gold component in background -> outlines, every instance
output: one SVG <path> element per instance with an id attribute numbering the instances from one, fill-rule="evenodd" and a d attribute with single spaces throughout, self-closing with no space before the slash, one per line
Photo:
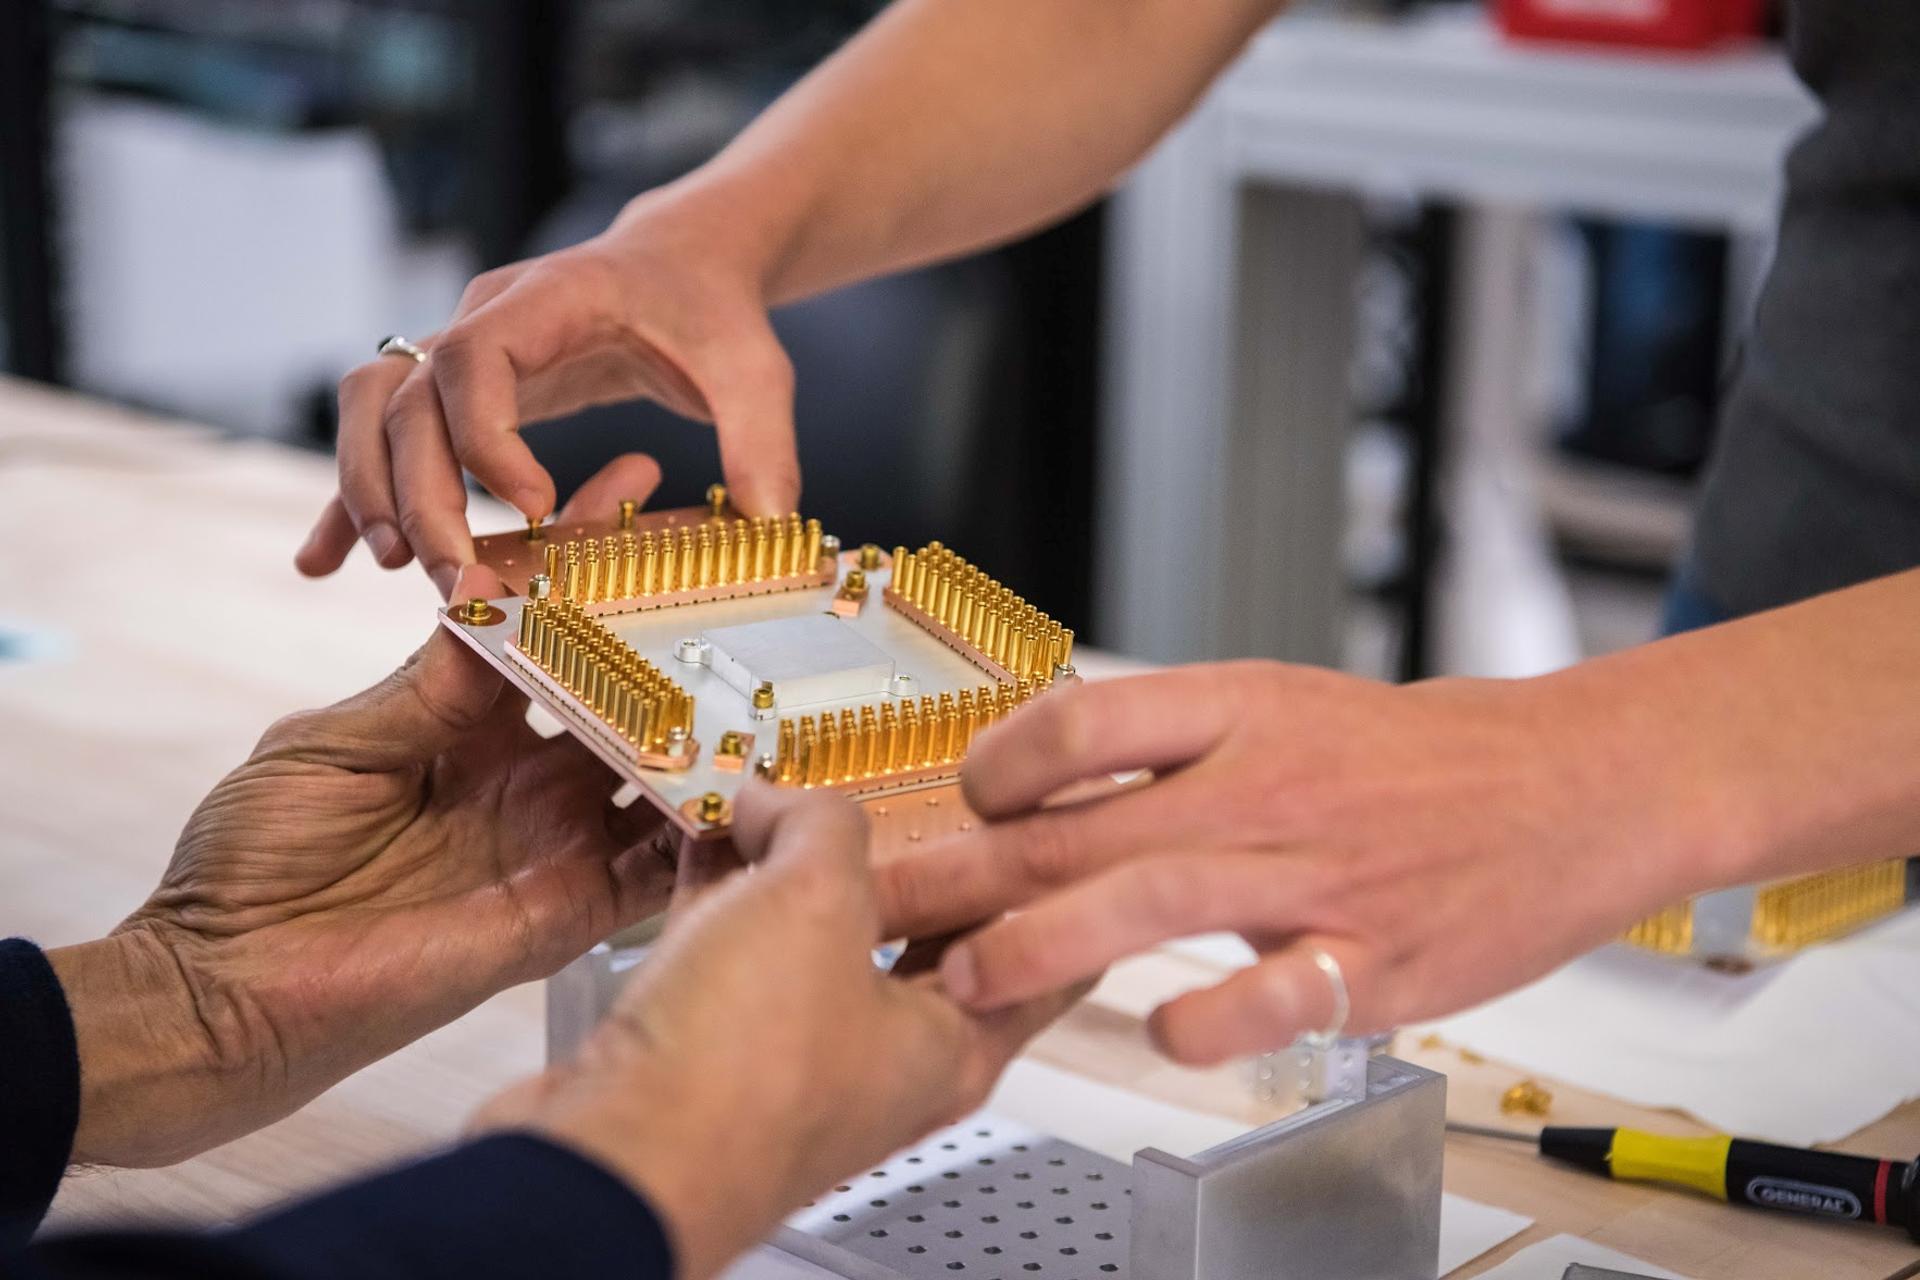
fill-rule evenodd
<path id="1" fill-rule="evenodd" d="M 543 521 L 540 517 L 528 516 L 527 520 L 526 541 L 531 542 L 536 542 L 544 539 Z"/>
<path id="2" fill-rule="evenodd" d="M 638 509 L 638 502 L 632 499 L 621 499 L 618 506 L 618 528 L 623 531 L 633 530 Z"/>
<path id="3" fill-rule="evenodd" d="M 1768 948 L 1799 948 L 1829 939 L 1901 908 L 1906 902 L 1906 862 L 1904 858 L 1817 874 L 1766 886 L 1756 892 L 1752 920 L 1752 939 Z"/>
<path id="4" fill-rule="evenodd" d="M 876 570 L 881 566 L 882 551 L 880 547 L 871 543 L 864 543 L 858 549 L 856 563 L 860 569 L 869 572 Z"/>
<path id="5" fill-rule="evenodd" d="M 727 504 L 728 492 L 724 484 L 716 483 L 710 485 L 706 492 L 706 499 L 710 515 L 714 517 L 719 517 L 723 515 Z"/>
<path id="6" fill-rule="evenodd" d="M 1837 937 L 1901 909 L 1906 905 L 1906 859 L 1894 859 L 1797 878 L 1763 886 L 1755 891 L 1747 941 L 1761 952 L 1792 951 Z M 1695 902 L 1689 901 L 1666 909 L 1634 925 L 1622 938 L 1628 943 L 1669 955 L 1691 956 L 1695 948 Z"/>
<path id="7" fill-rule="evenodd" d="M 1501 1095 L 1500 1108 L 1503 1114 L 1511 1115 L 1522 1114 L 1539 1117 L 1548 1116 L 1553 1102 L 1553 1093 L 1534 1080 L 1524 1079 L 1511 1086 Z"/>

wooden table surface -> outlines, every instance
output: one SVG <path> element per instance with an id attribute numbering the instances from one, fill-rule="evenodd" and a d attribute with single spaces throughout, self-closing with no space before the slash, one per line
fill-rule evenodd
<path id="1" fill-rule="evenodd" d="M 23 934 L 51 947 L 102 934 L 142 899 L 164 865 L 177 830 L 199 798 L 279 714 L 346 696 L 384 675 L 430 633 L 435 595 L 417 570 L 385 575 L 360 554 L 341 575 L 317 584 L 298 578 L 289 558 L 333 485 L 330 462 L 267 444 L 229 442 L 209 432 L 0 379 L 0 632 L 27 632 L 47 653 L 36 661 L 0 662 L 0 934 Z M 336 1087 L 287 1120 L 169 1170 L 85 1170 L 67 1179 L 50 1221 L 66 1226 L 131 1218 L 220 1221 L 453 1138 L 476 1103 L 542 1062 L 542 994 L 534 985 L 513 990 Z M 1898 1233 L 1741 1211 L 1679 1192 L 1625 1186 L 1543 1164 L 1519 1146 L 1454 1137 L 1446 1157 L 1448 1189 L 1535 1217 L 1536 1227 L 1456 1275 L 1469 1276 L 1553 1232 L 1572 1232 L 1702 1280 L 1895 1277 L 1920 1257 Z M 1260 1119 L 1243 1071 L 1183 1072 L 1152 1055 L 1134 1016 L 1089 1003 L 1047 1034 L 1032 1050 L 1038 1058 L 1198 1109 Z M 1497 1097 L 1520 1073 L 1439 1047 L 1401 1045 L 1402 1056 L 1448 1073 L 1452 1116 L 1499 1124 Z M 1639 1124 L 1681 1133 L 1702 1131 L 1691 1121 L 1555 1086 L 1555 1123 Z M 1894 1157 L 1920 1153 L 1920 1104 L 1913 1104 L 1857 1134 L 1840 1148 Z M 1150 988 L 1196 963 L 1164 954 L 1130 964 L 1109 982 Z M 505 510 L 476 500 L 476 525 L 509 527 Z"/>

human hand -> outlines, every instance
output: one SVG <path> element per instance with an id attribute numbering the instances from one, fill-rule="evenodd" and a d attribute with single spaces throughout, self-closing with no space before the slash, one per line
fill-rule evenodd
<path id="1" fill-rule="evenodd" d="M 548 974 L 606 935 L 663 907 L 674 877 L 652 810 L 614 808 L 615 776 L 568 734 L 544 741 L 524 719 L 525 701 L 459 639 L 438 630 L 407 665 L 376 687 L 327 709 L 292 715 L 269 729 L 249 760 L 221 781 L 191 815 L 157 891 L 107 939 L 51 953 L 73 1009 L 84 1072 L 75 1162 L 149 1166 L 181 1158 L 287 1114 L 342 1077 L 450 1020 L 507 986 Z M 471 595 L 501 594 L 487 569 L 469 569 L 459 585 Z"/>
<path id="2" fill-rule="evenodd" d="M 975 741 L 962 777 L 969 802 L 988 821 L 939 848 L 882 869 L 881 892 L 888 935 L 922 936 L 995 920 L 943 957 L 946 988 L 974 1009 L 992 1010 L 1078 980 L 1125 956 L 1182 936 L 1217 930 L 1240 932 L 1263 957 L 1257 965 L 1158 1008 L 1150 1031 L 1170 1056 L 1198 1064 L 1280 1047 L 1335 1020 L 1335 993 L 1311 954 L 1321 947 L 1340 964 L 1352 1001 L 1346 1029 L 1360 1034 L 1455 1010 L 1513 987 L 1598 944 L 1711 879 L 1713 780 L 1661 745 L 1673 736 L 1659 709 L 1635 708 L 1579 675 L 1518 682 L 1445 680 L 1396 688 L 1312 668 L 1248 661 L 1191 668 L 1051 692 Z M 1042 802 L 1073 782 L 1144 767 L 1158 774 L 1152 783 L 1079 804 L 1043 809 Z"/>
<path id="3" fill-rule="evenodd" d="M 967 1014 L 944 995 L 932 974 L 907 981 L 879 972 L 870 956 L 882 933 L 870 874 L 865 816 L 844 798 L 749 785 L 736 804 L 735 844 L 755 868 L 726 879 L 671 916 L 667 930 L 574 1062 L 552 1068 L 491 1102 L 477 1119 L 481 1128 L 531 1129 L 591 1156 L 644 1194 L 668 1227 L 684 1280 L 712 1275 L 812 1195 L 979 1106 L 1011 1056 L 1070 1001 L 1071 995 L 1051 995 L 982 1015 Z"/>
<path id="4" fill-rule="evenodd" d="M 462 468 L 528 517 L 544 517 L 554 509 L 555 485 L 517 433 L 521 426 L 599 405 L 647 397 L 686 417 L 715 424 L 732 500 L 749 515 L 784 514 L 798 503 L 799 473 L 793 425 L 791 365 L 770 324 L 758 273 L 718 232 L 726 220 L 664 192 L 640 199 L 608 232 L 578 246 L 485 273 L 470 283 L 448 328 L 421 344 L 430 353 L 425 363 L 383 355 L 349 372 L 339 386 L 339 488 L 295 558 L 301 571 L 313 577 L 332 573 L 360 539 L 384 568 L 397 569 L 417 557 L 445 594 L 459 568 L 473 560 Z"/>

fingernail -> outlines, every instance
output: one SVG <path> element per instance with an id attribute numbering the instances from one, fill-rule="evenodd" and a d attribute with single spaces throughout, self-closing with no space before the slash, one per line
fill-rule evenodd
<path id="1" fill-rule="evenodd" d="M 962 1004 L 970 1003 L 978 993 L 978 980 L 975 961 L 971 948 L 963 945 L 957 945 L 950 948 L 942 960 L 941 973 L 943 984 L 951 997 Z"/>
<path id="2" fill-rule="evenodd" d="M 385 561 L 400 543 L 398 531 L 390 525 L 383 522 L 379 522 L 370 525 L 365 529 L 362 536 L 378 560 Z"/>
<path id="3" fill-rule="evenodd" d="M 461 570 L 457 565 L 442 563 L 429 571 L 430 576 L 443 599 L 450 599 L 457 586 Z"/>

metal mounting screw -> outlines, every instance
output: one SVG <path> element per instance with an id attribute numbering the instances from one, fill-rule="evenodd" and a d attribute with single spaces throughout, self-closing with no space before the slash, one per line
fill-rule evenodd
<path id="1" fill-rule="evenodd" d="M 701 796 L 699 806 L 699 816 L 701 820 L 710 824 L 717 824 L 723 819 L 726 809 L 725 799 L 719 792 L 709 791 Z"/>
<path id="2" fill-rule="evenodd" d="M 770 681 L 762 681 L 756 686 L 751 696 L 752 715 L 755 720 L 772 720 L 776 713 L 774 688 Z"/>
<path id="3" fill-rule="evenodd" d="M 548 599 L 551 594 L 552 580 L 546 573 L 539 573 L 530 577 L 528 583 L 528 594 L 531 599 L 538 600 Z"/>
<path id="4" fill-rule="evenodd" d="M 490 620 L 492 613 L 491 605 L 484 598 L 474 597 L 464 605 L 462 620 L 469 625 L 484 625 Z"/>
<path id="5" fill-rule="evenodd" d="M 618 506 L 618 529 L 623 530 L 633 530 L 639 503 L 632 499 L 621 499 Z"/>
<path id="6" fill-rule="evenodd" d="M 917 689 L 917 683 L 913 676 L 902 673 L 894 676 L 889 683 L 889 692 L 892 696 L 900 698 L 909 698 L 915 696 Z"/>
<path id="7" fill-rule="evenodd" d="M 678 641 L 675 647 L 675 654 L 678 660 L 684 663 L 702 665 L 708 663 L 711 653 L 711 643 L 700 637 L 687 637 Z"/>

